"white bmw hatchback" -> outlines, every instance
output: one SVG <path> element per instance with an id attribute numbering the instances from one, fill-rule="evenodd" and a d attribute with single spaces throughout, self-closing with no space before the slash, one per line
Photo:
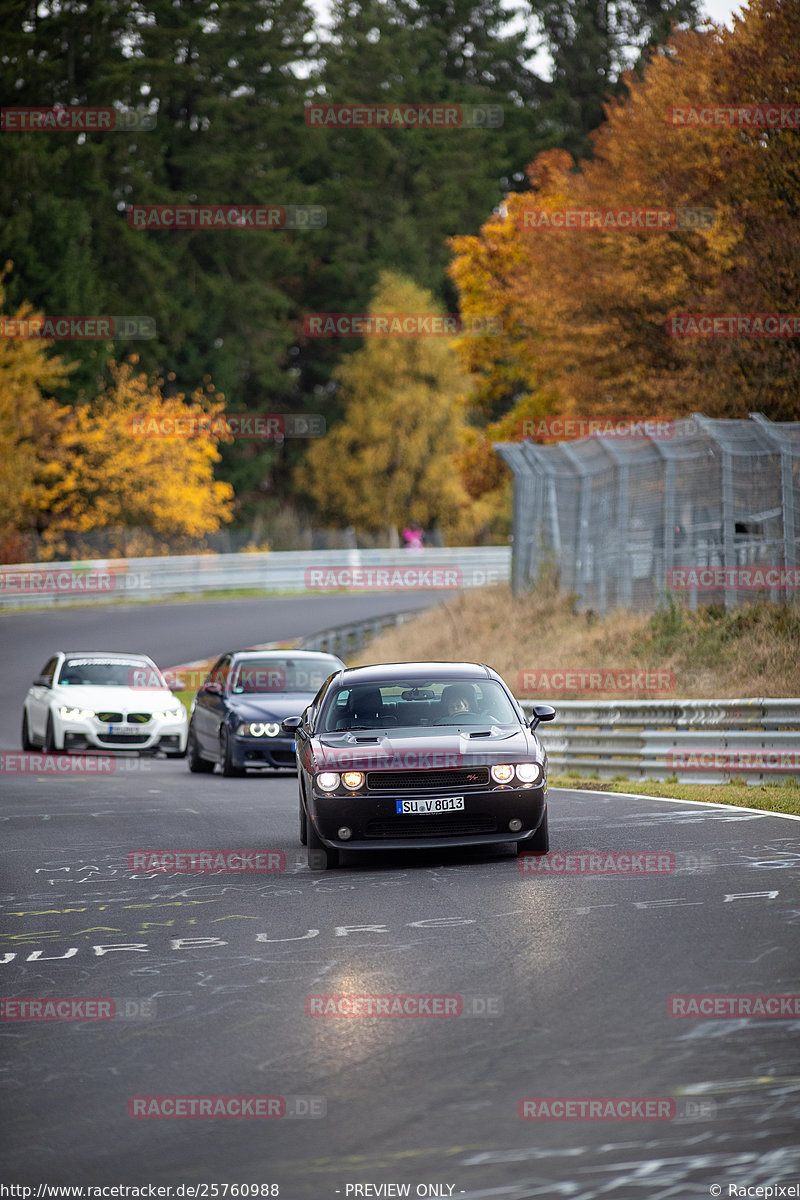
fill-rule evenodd
<path id="1" fill-rule="evenodd" d="M 187 721 L 185 708 L 173 694 L 158 667 L 145 655 L 67 652 L 59 651 L 50 657 L 24 699 L 22 726 L 22 745 L 25 750 L 40 748 L 50 751 L 122 750 L 152 753 L 161 750 L 169 757 L 183 757 L 186 751 Z"/>

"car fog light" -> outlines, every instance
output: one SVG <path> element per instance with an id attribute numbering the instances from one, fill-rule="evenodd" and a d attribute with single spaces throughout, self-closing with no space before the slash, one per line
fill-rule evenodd
<path id="1" fill-rule="evenodd" d="M 509 821 L 509 830 L 513 832 L 517 832 L 521 830 L 522 826 L 522 820 L 515 818 Z"/>
<path id="2" fill-rule="evenodd" d="M 352 830 L 348 827 L 340 827 L 337 832 L 340 840 L 347 840 L 351 838 L 352 834 Z"/>

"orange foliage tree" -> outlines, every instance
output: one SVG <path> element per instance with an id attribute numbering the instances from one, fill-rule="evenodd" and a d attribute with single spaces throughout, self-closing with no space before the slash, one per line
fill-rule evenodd
<path id="1" fill-rule="evenodd" d="M 503 334 L 464 342 L 465 363 L 476 381 L 476 408 L 484 442 L 521 438 L 524 419 L 548 417 L 631 418 L 677 417 L 698 409 L 714 416 L 739 417 L 756 408 L 779 420 L 798 416 L 798 338 L 686 338 L 670 336 L 666 319 L 673 313 L 795 312 L 800 264 L 800 136 L 796 128 L 744 128 L 729 124 L 671 123 L 674 109 L 773 103 L 800 105 L 797 47 L 800 43 L 800 6 L 793 0 L 755 0 L 731 30 L 714 28 L 704 33 L 680 32 L 655 52 L 641 81 L 628 77 L 629 97 L 606 105 L 607 122 L 594 136 L 595 158 L 577 166 L 564 150 L 541 153 L 529 169 L 531 192 L 512 194 L 476 237 L 454 238 L 451 271 L 466 316 L 500 318 Z M 635 210 L 706 210 L 707 227 L 667 229 L 553 228 L 548 220 L 564 210 L 622 211 Z"/>

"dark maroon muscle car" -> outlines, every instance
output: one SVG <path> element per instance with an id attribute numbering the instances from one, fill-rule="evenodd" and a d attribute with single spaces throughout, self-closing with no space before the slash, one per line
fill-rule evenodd
<path id="1" fill-rule="evenodd" d="M 341 670 L 329 678 L 303 714 L 286 718 L 281 727 L 295 736 L 299 783 L 300 840 L 309 850 L 309 865 L 318 870 L 338 866 L 340 850 L 411 849 L 516 842 L 518 852 L 546 852 L 549 848 L 547 814 L 547 755 L 534 731 L 539 722 L 553 719 L 556 711 L 547 704 L 534 705 L 530 722 L 499 674 L 481 663 L 425 662 L 374 665 Z"/>

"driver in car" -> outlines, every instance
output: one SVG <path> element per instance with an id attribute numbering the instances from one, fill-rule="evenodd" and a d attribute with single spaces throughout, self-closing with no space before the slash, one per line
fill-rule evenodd
<path id="1" fill-rule="evenodd" d="M 474 689 L 469 683 L 448 685 L 444 688 L 442 694 L 442 705 L 444 713 L 449 717 L 457 717 L 463 714 L 477 711 Z"/>

